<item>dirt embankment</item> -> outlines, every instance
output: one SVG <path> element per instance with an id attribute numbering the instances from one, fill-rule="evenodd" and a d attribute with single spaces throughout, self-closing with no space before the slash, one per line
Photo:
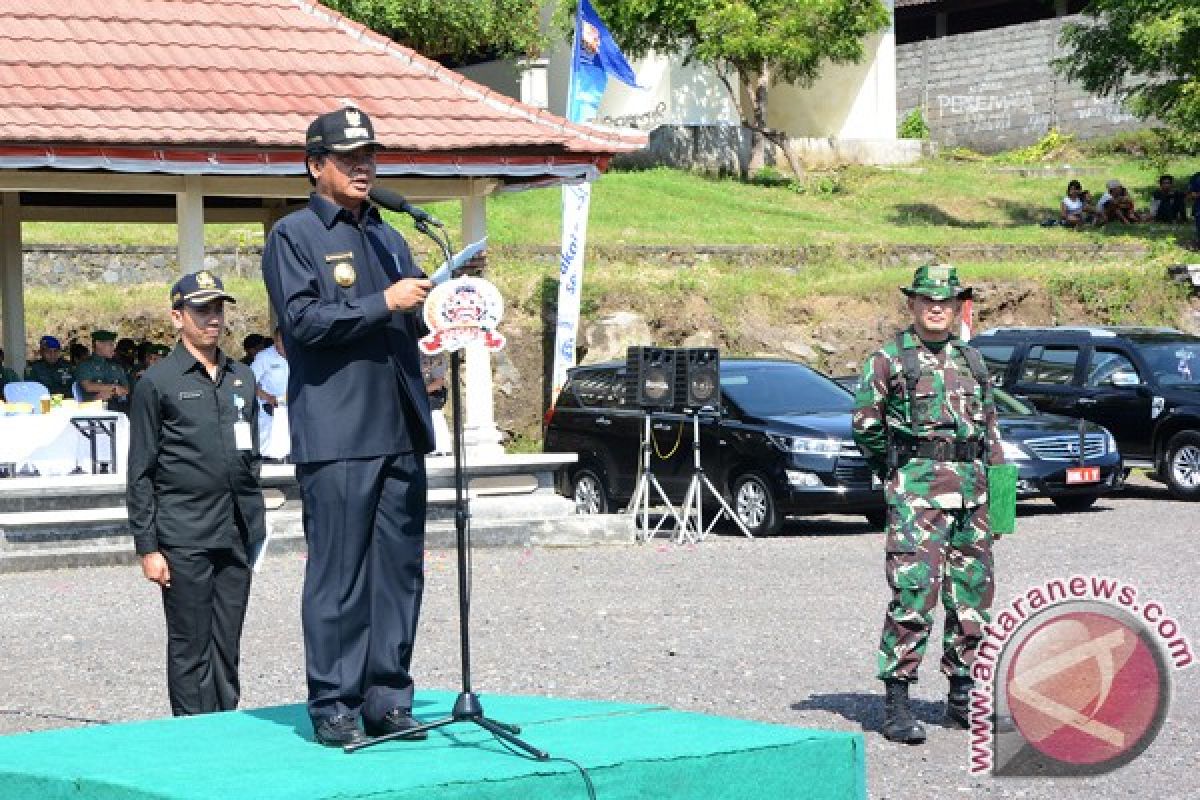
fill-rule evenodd
<path id="1" fill-rule="evenodd" d="M 608 301 L 585 320 L 581 340 L 581 363 L 594 363 L 621 357 L 630 343 L 669 346 L 719 346 L 723 355 L 780 356 L 799 360 L 835 376 L 857 372 L 866 356 L 908 321 L 903 295 L 897 291 L 887 296 L 875 298 L 825 296 L 798 297 L 781 307 L 768 308 L 751 300 L 735 318 L 724 321 L 705 297 L 694 293 L 673 297 L 666 295 L 628 297 L 620 306 Z M 495 374 L 497 423 L 511 436 L 538 438 L 545 399 L 541 370 L 547 370 L 553 343 L 553 318 L 534 317 L 518 309 L 505 319 L 509 348 L 497 358 Z M 1081 303 L 1065 296 L 1051 297 L 1040 284 L 1028 281 L 1008 283 L 983 283 L 975 287 L 974 330 L 1011 325 L 1095 324 L 1113 321 L 1098 318 Z M 1179 326 L 1200 332 L 1200 300 L 1194 299 L 1180 310 Z"/>
<path id="2" fill-rule="evenodd" d="M 640 344 L 666 346 L 717 346 L 724 355 L 782 356 L 804 362 L 833 375 L 856 372 L 865 356 L 906 323 L 904 299 L 898 290 L 876 297 L 818 295 L 798 296 L 782 302 L 748 298 L 733 314 L 716 308 L 703 293 L 681 289 L 603 298 L 585 317 L 580 345 L 581 362 L 591 363 L 623 357 L 627 346 Z M 502 325 L 509 346 L 493 359 L 497 425 L 521 447 L 531 447 L 539 439 L 548 392 L 542 376 L 549 374 L 554 332 L 553 308 L 541 304 L 544 292 L 532 285 L 523 288 L 524 297 L 506 297 L 507 315 Z M 978 283 L 974 302 L 976 331 L 999 325 L 1037 325 L 1110 322 L 1070 295 L 1052 296 L 1044 286 L 1034 281 Z M 81 316 L 77 309 L 57 308 L 38 322 L 65 339 L 77 334 L 85 339 L 92 328 L 110 327 L 131 338 L 170 342 L 175 336 L 165 312 L 114 310 Z M 249 296 L 230 309 L 228 348 L 240 357 L 242 338 L 249 332 L 269 333 L 265 296 Z M 1194 297 L 1180 308 L 1176 325 L 1200 333 L 1200 300 Z"/>

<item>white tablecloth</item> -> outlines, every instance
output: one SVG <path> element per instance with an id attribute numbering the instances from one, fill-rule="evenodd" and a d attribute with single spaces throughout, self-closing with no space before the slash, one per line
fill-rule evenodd
<path id="1" fill-rule="evenodd" d="M 117 471 L 124 474 L 129 443 L 129 427 L 127 415 L 117 412 L 82 413 L 77 411 L 54 411 L 48 414 L 0 416 L 0 464 L 14 464 L 18 471 L 28 464 L 34 466 L 41 475 L 61 475 L 71 473 L 78 467 L 89 474 L 92 469 L 90 445 L 87 438 L 80 433 L 72 423 L 72 418 L 101 417 L 116 420 L 117 439 L 116 444 Z M 97 458 L 103 462 L 109 461 L 109 438 L 100 433 L 97 437 Z"/>

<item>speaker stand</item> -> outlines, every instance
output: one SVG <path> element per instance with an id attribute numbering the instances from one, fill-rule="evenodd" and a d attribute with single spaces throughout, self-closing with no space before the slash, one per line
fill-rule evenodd
<path id="1" fill-rule="evenodd" d="M 636 539 L 643 542 L 653 538 L 663 529 L 672 517 L 675 522 L 675 531 L 681 531 L 683 522 L 679 512 L 671 502 L 651 468 L 651 447 L 652 439 L 651 422 L 653 413 L 645 412 L 641 446 L 640 471 L 635 491 L 628 508 Z M 669 514 L 663 514 L 651 529 L 650 523 L 650 509 L 654 498 L 652 492 L 669 509 Z"/>
<path id="2" fill-rule="evenodd" d="M 703 541 L 720 520 L 726 515 L 747 538 L 754 538 L 752 534 L 732 509 L 704 471 L 701 461 L 699 426 L 700 412 L 692 412 L 693 447 L 693 471 L 681 510 L 682 520 L 677 541 L 696 543 Z M 704 523 L 703 508 L 705 492 L 715 501 L 719 508 L 706 527 Z"/>

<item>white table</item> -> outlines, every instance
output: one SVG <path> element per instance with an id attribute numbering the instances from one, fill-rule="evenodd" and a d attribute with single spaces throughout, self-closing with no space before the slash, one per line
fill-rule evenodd
<path id="1" fill-rule="evenodd" d="M 11 465 L 18 471 L 30 465 L 43 475 L 65 475 L 79 470 L 90 473 L 93 469 L 91 444 L 88 439 L 76 426 L 76 421 L 98 418 L 115 425 L 116 439 L 114 445 L 118 471 L 124 471 L 129 441 L 128 417 L 124 413 L 104 411 L 84 412 L 76 410 L 57 410 L 47 414 L 31 414 L 0 416 L 0 465 Z M 109 445 L 102 433 L 96 443 L 98 460 L 105 463 L 109 461 Z"/>

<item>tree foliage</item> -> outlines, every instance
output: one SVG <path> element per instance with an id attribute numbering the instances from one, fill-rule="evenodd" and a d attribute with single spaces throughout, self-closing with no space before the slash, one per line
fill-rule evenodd
<path id="1" fill-rule="evenodd" d="M 1156 118 L 1181 130 L 1194 132 L 1200 130 L 1200 3 L 1195 0 L 1092 0 L 1084 10 L 1083 20 L 1065 25 L 1060 41 L 1071 53 L 1054 63 L 1065 76 L 1097 94 L 1114 96 L 1122 100 L 1131 112 L 1143 118 Z"/>
<path id="2" fill-rule="evenodd" d="M 880 0 L 593 0 L 593 5 L 627 55 L 640 56 L 649 51 L 681 54 L 686 63 L 700 63 L 714 68 L 722 75 L 746 126 L 758 133 L 771 134 L 766 128 L 768 88 L 781 81 L 810 87 L 828 63 L 857 63 L 864 55 L 863 38 L 887 27 L 891 16 Z M 756 135 L 750 170 L 758 169 L 762 162 L 762 139 Z M 743 108 L 741 91 L 749 98 L 749 107 Z"/>
<path id="3" fill-rule="evenodd" d="M 325 0 L 328 6 L 388 37 L 444 64 L 455 66 L 499 58 L 539 56 L 545 42 L 539 26 L 542 0 Z"/>

